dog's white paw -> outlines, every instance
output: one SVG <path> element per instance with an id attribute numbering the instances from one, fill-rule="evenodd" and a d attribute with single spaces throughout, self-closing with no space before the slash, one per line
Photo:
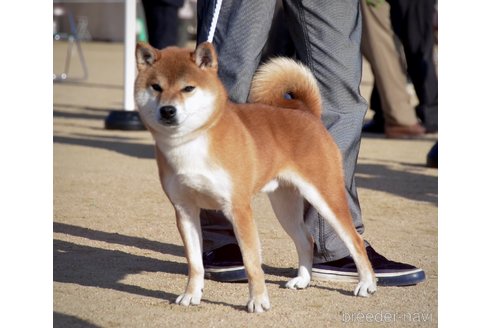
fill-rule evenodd
<path id="1" fill-rule="evenodd" d="M 303 289 L 307 287 L 309 285 L 310 279 L 309 277 L 298 276 L 290 280 L 286 283 L 285 287 L 291 289 Z"/>
<path id="2" fill-rule="evenodd" d="M 247 306 L 249 314 L 250 313 L 261 313 L 270 309 L 270 303 L 268 295 L 265 292 L 265 294 L 255 297 L 251 298 L 248 302 Z"/>
<path id="3" fill-rule="evenodd" d="M 356 287 L 354 291 L 354 295 L 356 296 L 367 297 L 376 292 L 376 284 L 374 281 L 370 280 L 368 281 L 360 281 Z"/>
<path id="4" fill-rule="evenodd" d="M 200 304 L 202 293 L 201 291 L 192 294 L 186 293 L 179 295 L 174 303 L 185 306 L 193 305 L 197 305 Z"/>

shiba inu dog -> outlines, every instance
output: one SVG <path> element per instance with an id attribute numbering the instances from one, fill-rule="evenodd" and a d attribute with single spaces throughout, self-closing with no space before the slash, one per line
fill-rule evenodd
<path id="1" fill-rule="evenodd" d="M 308 201 L 335 230 L 347 246 L 355 261 L 359 274 L 359 282 L 354 292 L 355 296 L 368 296 L 376 291 L 376 280 L 361 237 L 354 228 L 345 193 L 341 155 L 335 143 L 321 122 L 321 100 L 315 78 L 307 68 L 290 59 L 282 58 L 275 59 L 260 68 L 253 80 L 248 104 L 237 104 L 228 100 L 228 95 L 218 76 L 218 58 L 211 43 L 202 43 L 194 51 L 172 47 L 159 51 L 144 43 L 138 43 L 136 53 L 138 74 L 135 84 L 135 99 L 141 118 L 154 138 L 159 175 L 163 190 L 175 208 L 178 228 L 184 244 L 188 267 L 188 282 L 184 293 L 175 302 L 182 305 L 199 304 L 204 286 L 204 269 L 202 261 L 202 241 L 199 215 L 200 209 L 220 209 L 232 223 L 241 249 L 249 283 L 249 299 L 247 306 L 248 312 L 262 312 L 271 308 L 261 264 L 260 243 L 251 208 L 251 197 L 259 191 L 267 192 L 275 213 L 283 227 L 295 243 L 299 258 L 298 275 L 286 283 L 289 289 L 306 288 L 311 280 L 313 242 L 303 222 L 304 200 Z"/>

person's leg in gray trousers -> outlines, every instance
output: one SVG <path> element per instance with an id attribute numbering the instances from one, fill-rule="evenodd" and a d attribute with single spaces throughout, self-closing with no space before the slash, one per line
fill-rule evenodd
<path id="1" fill-rule="evenodd" d="M 298 59 L 311 69 L 317 80 L 321 93 L 323 104 L 322 120 L 341 150 L 344 164 L 345 176 L 345 184 L 354 224 L 359 233 L 364 231 L 355 183 L 355 169 L 360 145 L 362 124 L 368 106 L 360 94 L 359 88 L 362 74 L 362 59 L 360 51 L 361 29 L 361 15 L 358 0 L 303 1 L 286 0 L 284 4 L 289 29 L 294 42 Z M 333 229 L 318 217 L 317 213 L 312 209 L 307 213 L 306 222 L 313 235 L 316 247 L 314 257 L 314 263 L 336 260 L 349 255 L 348 250 Z"/>
<path id="2" fill-rule="evenodd" d="M 288 1 L 284 3 L 290 31 L 293 38 L 299 60 L 311 69 L 318 81 L 323 101 L 323 122 L 333 136 L 342 152 L 344 160 L 347 193 L 355 225 L 360 234 L 364 232 L 354 179 L 355 166 L 360 144 L 361 128 L 367 105 L 359 91 L 362 68 L 362 60 L 360 52 L 361 19 L 358 0 L 330 0 L 328 1 Z M 222 5 L 213 42 L 219 56 L 219 74 L 229 93 L 230 98 L 236 102 L 246 102 L 252 78 L 261 57 L 261 51 L 266 43 L 275 8 L 275 1 L 225 0 Z M 316 247 L 315 262 L 322 262 L 334 260 L 347 256 L 349 252 L 331 227 L 318 218 L 313 209 L 307 212 L 307 222 L 315 240 Z M 204 246 L 205 251 L 214 249 L 230 243 L 236 243 L 231 225 L 220 212 L 201 211 Z M 208 34 L 209 25 L 208 21 L 213 14 L 215 2 L 199 2 L 199 15 L 206 13 L 207 22 L 199 27 L 198 43 L 205 41 Z M 203 18 L 199 16 L 199 22 L 203 22 Z"/>

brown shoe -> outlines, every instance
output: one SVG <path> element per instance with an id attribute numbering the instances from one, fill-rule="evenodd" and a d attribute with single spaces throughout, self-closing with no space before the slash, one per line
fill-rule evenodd
<path id="1" fill-rule="evenodd" d="M 387 125 L 385 127 L 385 134 L 387 138 L 411 138 L 418 137 L 424 135 L 426 131 L 424 127 L 421 124 L 417 123 L 416 124 L 408 126 L 392 125 L 391 126 Z"/>

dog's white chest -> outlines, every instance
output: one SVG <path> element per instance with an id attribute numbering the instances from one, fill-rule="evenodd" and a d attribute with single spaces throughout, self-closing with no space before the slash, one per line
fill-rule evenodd
<path id="1" fill-rule="evenodd" d="M 176 203 L 193 201 L 197 206 L 202 208 L 215 209 L 220 209 L 231 201 L 232 187 L 230 176 L 225 170 L 212 160 L 209 154 L 209 145 L 207 137 L 203 136 L 185 144 L 167 149 L 164 153 L 172 170 L 172 174 L 166 175 L 164 185 L 172 201 Z"/>

